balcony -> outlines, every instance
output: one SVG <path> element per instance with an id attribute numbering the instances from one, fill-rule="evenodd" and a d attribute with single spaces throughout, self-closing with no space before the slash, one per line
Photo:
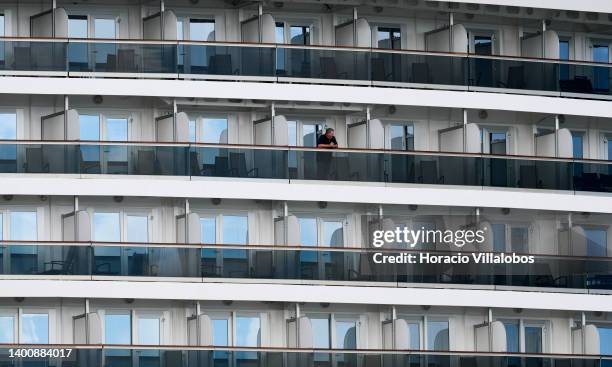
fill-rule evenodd
<path id="1" fill-rule="evenodd" d="M 11 278 L 23 276 L 53 277 L 58 276 L 76 276 L 80 279 L 124 278 L 130 277 L 155 279 L 159 277 L 203 281 L 218 278 L 229 280 L 252 279 L 289 282 L 300 281 L 371 282 L 382 286 L 402 287 L 409 283 L 432 284 L 458 284 L 480 286 L 540 287 L 586 289 L 603 289 L 612 290 L 612 259 L 607 257 L 587 257 L 544 255 L 534 255 L 534 264 L 499 263 L 476 263 L 468 250 L 463 253 L 471 258 L 468 263 L 453 264 L 435 263 L 390 263 L 388 259 L 411 255 L 416 258 L 428 254 L 432 257 L 439 255 L 458 255 L 458 252 L 387 249 L 366 249 L 329 247 L 249 246 L 189 244 L 69 242 L 3 242 L 0 248 L 0 275 Z"/>
<path id="2" fill-rule="evenodd" d="M 74 142 L 2 141 L 0 145 L 0 174 L 33 173 L 68 174 L 148 175 L 173 176 L 294 180 L 311 180 L 355 182 L 369 182 L 387 184 L 449 185 L 575 191 L 612 192 L 612 161 L 472 154 L 379 150 L 338 149 L 332 151 L 312 148 L 236 145 L 164 143 Z"/>
<path id="3" fill-rule="evenodd" d="M 108 77 L 186 79 L 245 80 L 273 82 L 290 82 L 442 89 L 480 91 L 490 91 L 602 99 L 609 99 L 612 92 L 609 87 L 612 69 L 608 63 L 600 63 L 519 57 L 481 56 L 472 54 L 425 51 L 392 50 L 267 44 L 250 44 L 180 41 L 105 41 L 70 39 L 45 40 L 10 38 L 0 40 L 0 73 L 4 75 L 23 75 L 77 77 Z"/>
<path id="4" fill-rule="evenodd" d="M 278 348 L 274 349 L 252 348 L 210 347 L 165 348 L 158 346 L 94 346 L 90 347 L 70 345 L 53 346 L 41 345 L 31 347 L 46 350 L 50 348 L 61 349 L 66 353 L 70 349 L 70 356 L 66 358 L 53 357 L 11 358 L 10 354 L 25 346 L 16 346 L 5 345 L 0 350 L 0 363 L 4 366 L 38 365 L 51 367 L 70 366 L 75 367 L 96 366 L 113 367 L 117 366 L 128 367 L 176 366 L 191 367 L 233 366 L 240 367 L 263 366 L 275 367 L 296 366 L 386 367 L 415 366 L 442 367 L 469 367 L 473 366 L 490 367 L 518 367 L 522 366 L 547 367 L 573 366 L 594 367 L 606 367 L 611 365 L 612 361 L 609 356 L 594 356 L 548 355 L 509 353 L 494 354 L 467 352 L 451 352 L 355 350 L 326 350 L 322 349 L 308 350 Z"/>

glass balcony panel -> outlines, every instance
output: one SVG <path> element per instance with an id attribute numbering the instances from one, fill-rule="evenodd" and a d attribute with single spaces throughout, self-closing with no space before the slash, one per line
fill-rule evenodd
<path id="1" fill-rule="evenodd" d="M 450 86 L 466 86 L 468 79 L 468 63 L 466 58 L 440 55 L 425 55 L 410 53 L 402 53 L 372 52 L 370 58 L 371 80 L 375 82 L 387 82 L 421 84 L 436 84 Z"/>
<path id="2" fill-rule="evenodd" d="M 470 56 L 469 60 L 470 66 L 469 85 L 480 87 L 495 88 L 502 88 L 520 90 L 532 90 L 553 92 L 559 90 L 560 63 L 517 60 L 499 59 Z"/>
<path id="3" fill-rule="evenodd" d="M 270 47 L 223 46 L 219 45 L 201 44 L 182 44 L 177 47 L 182 63 L 177 66 L 180 73 L 201 75 L 206 76 L 246 76 L 269 77 L 275 76 L 275 49 Z"/>
<path id="4" fill-rule="evenodd" d="M 105 43 L 79 42 L 74 41 L 67 44 L 68 70 L 74 72 L 95 72 L 118 73 L 144 73 L 173 74 L 177 73 L 177 48 L 175 44 L 142 44 L 109 42 Z"/>
<path id="5" fill-rule="evenodd" d="M 356 51 L 337 49 L 319 49 L 284 47 L 280 47 L 277 52 L 284 57 L 284 61 L 280 64 L 284 65 L 284 70 L 278 70 L 278 77 L 297 78 L 308 78 L 334 80 L 370 81 L 369 68 L 370 53 L 363 51 Z"/>
<path id="6" fill-rule="evenodd" d="M 256 178 L 287 179 L 287 151 L 279 150 L 236 148 L 196 147 L 192 147 L 189 153 L 189 163 L 190 171 L 192 176 L 232 177 L 242 178 Z"/>
<path id="7" fill-rule="evenodd" d="M 42 245 L 2 244 L 0 247 L 0 274 L 27 275 L 89 275 L 90 251 L 89 246 L 51 245 Z"/>
<path id="8" fill-rule="evenodd" d="M 359 281 L 491 285 L 588 289 L 612 289 L 612 259 L 605 257 L 570 257 L 546 255 L 534 255 L 535 263 L 512 263 L 508 261 L 493 263 L 471 261 L 459 264 L 402 264 L 376 263 L 373 250 L 348 250 L 319 248 L 303 249 L 278 249 L 272 250 L 245 247 L 228 249 L 192 247 L 109 245 L 96 244 L 79 246 L 34 244 L 30 245 L 4 244 L 0 248 L 0 274 L 27 275 L 91 275 L 147 277 L 223 277 L 241 279 L 262 279 Z M 385 250 L 380 254 L 388 256 L 411 254 L 419 258 L 424 252 L 414 251 Z M 434 251 L 431 255 L 453 255 L 450 251 Z M 512 253 L 498 253 L 494 256 L 512 257 Z"/>
<path id="9" fill-rule="evenodd" d="M 3 56 L 0 63 L 0 70 L 13 71 L 59 72 L 66 71 L 66 50 L 67 44 L 64 42 L 39 42 L 17 41 L 7 41 L 1 40 L 0 52 L 3 50 Z"/>
<path id="10" fill-rule="evenodd" d="M 250 147 L 234 148 L 207 146 L 163 146 L 102 143 L 98 144 L 7 144 L 0 144 L 0 173 L 35 173 L 199 176 L 241 178 L 291 179 L 444 185 L 483 186 L 556 190 L 567 190 L 605 192 L 612 192 L 612 163 L 604 161 L 588 161 L 558 160 L 542 158 L 521 158 L 497 156 L 451 155 L 387 152 L 369 152 L 286 149 L 274 149 Z"/>

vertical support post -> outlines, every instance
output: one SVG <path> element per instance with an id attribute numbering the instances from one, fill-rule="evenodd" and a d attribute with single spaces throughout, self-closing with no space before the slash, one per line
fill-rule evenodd
<path id="1" fill-rule="evenodd" d="M 85 301 L 85 314 L 84 312 L 85 318 L 85 342 L 86 344 L 90 344 L 90 337 L 89 318 L 90 306 L 89 299 L 86 298 Z"/>
<path id="2" fill-rule="evenodd" d="M 555 115 L 555 157 L 559 157 L 559 143 L 558 139 L 559 123 L 559 115 Z"/>
<path id="3" fill-rule="evenodd" d="M 454 14 L 455 13 L 451 12 L 449 14 L 449 52 L 452 52 L 453 50 L 454 44 L 453 39 L 454 19 Z"/>
<path id="4" fill-rule="evenodd" d="M 382 225 L 384 214 L 384 210 L 382 204 L 379 204 L 378 209 L 378 222 L 379 230 L 381 230 L 383 229 L 383 225 Z"/>
<path id="5" fill-rule="evenodd" d="M 73 233 L 75 242 L 76 241 L 78 241 L 79 237 L 79 229 L 78 216 L 77 212 L 79 211 L 79 198 L 78 196 L 74 196 L 73 210 L 74 214 L 74 233 Z"/>
<path id="6" fill-rule="evenodd" d="M 262 30 L 263 24 L 262 20 L 263 10 L 263 3 L 260 2 L 258 5 L 258 37 L 259 43 L 262 43 L 263 39 Z"/>
<path id="7" fill-rule="evenodd" d="M 570 212 L 568 212 L 568 254 L 566 255 L 572 255 L 572 250 L 573 246 L 572 245 L 573 239 L 572 232 L 573 224 L 573 220 L 572 213 Z"/>
<path id="8" fill-rule="evenodd" d="M 301 344 L 300 335 L 300 324 L 299 320 L 301 316 L 301 309 L 299 303 L 295 303 L 295 309 L 296 335 L 296 347 L 299 348 Z"/>
<path id="9" fill-rule="evenodd" d="M 272 102 L 270 107 L 271 117 L 271 140 L 272 145 L 275 145 L 275 119 L 276 113 L 275 108 L 275 104 L 276 103 Z"/>
<path id="10" fill-rule="evenodd" d="M 465 153 L 467 150 L 467 140 L 466 129 L 468 122 L 468 116 L 467 109 L 463 109 L 462 113 L 463 119 L 463 152 Z"/>
<path id="11" fill-rule="evenodd" d="M 185 212 L 185 220 L 184 218 L 185 226 L 185 243 L 190 243 L 189 232 L 189 220 L 190 206 L 189 199 L 185 199 L 185 204 L 184 208 Z"/>
<path id="12" fill-rule="evenodd" d="M 57 4 L 56 0 L 52 0 L 52 37 L 54 38 L 56 34 L 55 27 L 55 12 L 57 5 Z"/>
<path id="13" fill-rule="evenodd" d="M 284 233 L 283 234 L 285 245 L 289 245 L 288 240 L 288 205 L 287 201 L 283 201 L 283 229 Z"/>
<path id="14" fill-rule="evenodd" d="M 370 136 L 370 131 L 369 126 L 371 117 L 371 113 L 370 106 L 366 106 L 366 148 L 370 149 L 369 148 L 371 147 Z"/>
<path id="15" fill-rule="evenodd" d="M 165 38 L 165 21 L 164 23 L 165 4 L 164 0 L 160 0 L 160 34 L 161 40 L 164 40 Z"/>
<path id="16" fill-rule="evenodd" d="M 546 48 L 545 33 L 547 29 L 546 24 L 546 20 L 544 19 L 542 19 L 542 34 L 541 36 L 542 40 L 541 45 L 542 43 L 542 58 L 546 58 L 546 56 L 545 54 Z"/>
<path id="17" fill-rule="evenodd" d="M 67 123 L 68 121 L 67 114 L 69 107 L 69 99 L 68 95 L 64 95 L 64 140 L 68 140 L 67 136 L 68 132 L 68 128 Z M 44 140 L 44 138 L 45 137 L 41 136 L 41 140 Z"/>
<path id="18" fill-rule="evenodd" d="M 173 99 L 173 141 L 176 142 L 177 140 L 177 135 L 176 137 L 177 129 L 177 117 L 176 117 L 178 110 L 177 102 L 176 99 Z"/>
<path id="19" fill-rule="evenodd" d="M 492 339 L 492 331 L 493 313 L 492 308 L 488 308 L 487 318 L 488 330 L 488 351 L 492 353 L 492 344 L 493 346 Z"/>
<path id="20" fill-rule="evenodd" d="M 356 20 L 357 22 L 358 16 L 357 7 L 354 7 L 353 10 L 353 46 L 356 47 L 357 47 L 358 43 L 357 30 Z"/>
<path id="21" fill-rule="evenodd" d="M 585 353 L 586 343 L 586 337 L 585 333 L 586 321 L 586 315 L 584 311 L 582 312 L 581 313 L 581 336 L 582 350 L 582 354 L 587 354 Z"/>

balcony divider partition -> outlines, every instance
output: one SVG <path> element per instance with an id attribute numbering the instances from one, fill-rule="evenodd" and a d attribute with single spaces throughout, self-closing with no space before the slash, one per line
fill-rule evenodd
<path id="1" fill-rule="evenodd" d="M 1 37 L 0 48 L 4 50 L 0 65 L 0 75 L 23 75 L 85 77 L 120 77 L 135 78 L 249 80 L 272 82 L 292 82 L 405 87 L 492 91 L 592 98 L 610 98 L 612 90 L 593 86 L 606 74 L 610 79 L 612 66 L 606 63 L 520 57 L 496 56 L 411 50 L 391 50 L 371 48 L 216 42 L 68 39 L 64 38 L 48 39 Z"/>
<path id="2" fill-rule="evenodd" d="M 496 155 L 485 154 L 353 149 L 338 149 L 333 151 L 314 148 L 300 147 L 214 144 L 112 142 L 0 141 L 0 174 L 20 173 L 147 175 L 205 177 L 258 178 L 285 180 L 314 180 L 393 184 L 448 185 L 577 191 L 612 192 L 612 161 Z M 119 157 L 112 153 L 118 150 L 126 152 Z"/>
<path id="3" fill-rule="evenodd" d="M 181 279 L 250 279 L 290 281 L 320 281 L 371 282 L 384 286 L 396 287 L 408 283 L 447 284 L 466 284 L 476 286 L 538 287 L 612 290 L 612 258 L 588 256 L 533 255 L 533 262 L 528 262 L 528 254 L 498 253 L 477 250 L 459 252 L 455 251 L 390 249 L 283 246 L 242 246 L 226 245 L 151 243 L 52 242 L 17 242 L 5 241 L 0 244 L 0 276 L 18 277 L 23 276 L 76 276 L 85 280 L 132 277 L 155 279 L 159 277 Z M 443 256 L 463 257 L 466 261 L 450 264 L 433 260 Z M 485 256 L 504 258 L 498 263 L 485 262 Z M 246 255 L 239 258 L 234 255 L 238 249 Z M 313 271 L 313 260 L 317 263 L 319 271 Z M 522 263 L 511 262 L 514 257 L 522 259 Z M 474 257 L 480 255 L 484 256 L 478 260 Z M 323 252 L 326 256 L 317 256 Z M 408 260 L 411 255 L 413 263 Z"/>

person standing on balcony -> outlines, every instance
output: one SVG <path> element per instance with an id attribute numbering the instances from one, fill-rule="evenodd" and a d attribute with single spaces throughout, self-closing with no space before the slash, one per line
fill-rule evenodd
<path id="1" fill-rule="evenodd" d="M 318 178 L 322 180 L 330 179 L 331 171 L 332 159 L 332 154 L 325 152 L 317 152 L 317 166 Z M 326 149 L 338 149 L 338 144 L 334 135 L 335 133 L 333 128 L 328 128 L 325 130 L 325 134 L 321 135 L 317 140 L 317 148 Z"/>

